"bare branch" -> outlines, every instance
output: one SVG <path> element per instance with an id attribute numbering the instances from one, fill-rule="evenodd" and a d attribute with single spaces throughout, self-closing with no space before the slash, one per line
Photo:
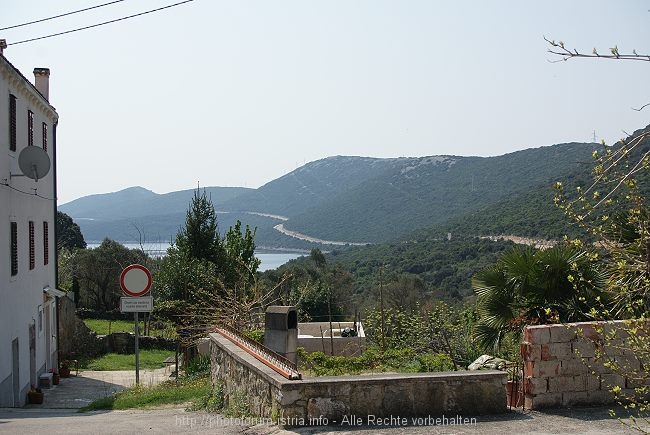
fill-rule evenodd
<path id="1" fill-rule="evenodd" d="M 639 54 L 634 50 L 628 54 L 621 54 L 616 46 L 609 49 L 611 54 L 607 55 L 599 54 L 595 48 L 592 51 L 592 53 L 581 53 L 574 49 L 573 50 L 566 48 L 562 41 L 558 41 L 550 40 L 544 36 L 544 40 L 553 48 L 548 49 L 548 52 L 561 57 L 561 61 L 565 61 L 574 58 L 598 58 L 616 60 L 633 60 L 650 62 L 650 55 L 646 54 Z M 559 61 L 550 61 L 554 63 Z"/>
<path id="2" fill-rule="evenodd" d="M 645 104 L 639 108 L 638 109 L 633 107 L 632 106 L 632 110 L 639 111 L 639 112 L 643 110 L 646 107 L 650 106 L 650 103 L 647 103 Z"/>

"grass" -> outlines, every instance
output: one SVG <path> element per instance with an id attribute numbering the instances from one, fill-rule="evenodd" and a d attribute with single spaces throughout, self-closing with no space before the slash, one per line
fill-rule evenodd
<path id="1" fill-rule="evenodd" d="M 84 319 L 84 322 L 88 328 L 95 332 L 99 335 L 107 335 L 114 332 L 134 332 L 134 321 L 118 320 L 108 321 L 110 320 L 96 319 Z"/>
<path id="2" fill-rule="evenodd" d="M 209 376 L 200 376 L 182 380 L 177 384 L 171 380 L 158 385 L 147 387 L 132 387 L 118 392 L 111 396 L 97 400 L 79 411 L 83 412 L 95 410 L 116 409 L 149 408 L 172 404 L 180 405 L 195 401 L 209 396 L 211 387 Z"/>
<path id="3" fill-rule="evenodd" d="M 83 319 L 86 326 L 98 335 L 107 335 L 116 332 L 134 332 L 134 320 L 115 320 L 93 319 Z M 157 322 L 152 322 L 149 335 L 167 338 L 176 338 L 176 332 L 174 327 L 171 323 Z M 139 322 L 141 332 L 143 332 L 143 321 Z"/>
<path id="4" fill-rule="evenodd" d="M 80 412 L 95 410 L 145 408 L 150 408 L 172 404 L 177 405 L 191 403 L 190 408 L 194 410 L 202 410 L 219 411 L 223 403 L 223 397 L 220 390 L 212 392 L 210 378 L 210 358 L 206 356 L 201 356 L 189 362 L 185 374 L 180 378 L 178 383 L 168 381 L 158 385 L 146 387 L 136 386 L 120 391 L 111 396 L 97 400 L 80 410 Z"/>
<path id="5" fill-rule="evenodd" d="M 135 370 L 135 354 L 125 354 L 109 353 L 91 360 L 80 360 L 80 368 L 88 370 L 110 371 L 111 370 Z M 163 361 L 168 357 L 174 355 L 173 351 L 157 349 L 141 349 L 139 352 L 139 365 L 140 369 L 156 369 L 164 367 Z"/>

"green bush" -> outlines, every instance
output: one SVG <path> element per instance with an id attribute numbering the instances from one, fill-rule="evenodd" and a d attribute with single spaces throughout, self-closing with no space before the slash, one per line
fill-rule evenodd
<path id="1" fill-rule="evenodd" d="M 306 370 L 317 376 L 331 376 L 363 373 L 364 372 L 384 372 L 388 371 L 409 372 L 426 372 L 454 370 L 453 362 L 449 355 L 441 353 L 437 354 L 429 353 L 417 354 L 412 348 L 390 349 L 382 353 L 378 347 L 370 347 L 359 357 L 329 356 L 322 352 L 306 353 L 303 348 L 299 348 L 298 355 L 301 369 Z"/>
<path id="2" fill-rule="evenodd" d="M 423 354 L 418 356 L 417 360 L 420 366 L 419 372 L 430 372 L 449 371 L 454 370 L 454 364 L 451 358 L 446 354 L 440 353 L 436 354 L 432 354 Z"/>

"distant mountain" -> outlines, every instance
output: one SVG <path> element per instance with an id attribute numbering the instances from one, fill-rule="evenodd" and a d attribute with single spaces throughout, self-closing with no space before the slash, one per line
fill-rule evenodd
<path id="1" fill-rule="evenodd" d="M 268 213 L 290 217 L 296 216 L 322 204 L 327 201 L 352 189 L 366 181 L 394 168 L 401 159 L 384 159 L 364 157 L 335 156 L 311 162 L 291 172 L 256 189 L 224 202 L 221 209 L 228 211 L 250 211 Z"/>
<path id="2" fill-rule="evenodd" d="M 180 191 L 163 194 L 158 194 L 141 187 L 132 187 L 117 192 L 92 195 L 77 199 L 59 206 L 59 210 L 76 219 L 80 218 L 108 220 L 125 218 L 129 219 L 137 217 L 163 215 L 177 213 L 185 214 L 194 193 L 194 189 Z M 206 192 L 211 199 L 216 208 L 225 202 L 254 189 L 239 187 L 205 187 Z"/>
<path id="3" fill-rule="evenodd" d="M 465 157 L 441 156 L 392 160 L 387 168 L 362 182 L 302 213 L 289 219 L 284 225 L 288 229 L 330 240 L 343 240 L 355 242 L 380 242 L 405 235 L 419 228 L 443 224 L 454 219 L 462 220 L 468 214 L 476 213 L 489 206 L 517 197 L 538 198 L 540 194 L 552 204 L 552 186 L 555 181 L 564 179 L 576 172 L 588 171 L 593 163 L 591 155 L 597 144 L 570 143 L 520 151 L 496 157 Z"/>
<path id="4" fill-rule="evenodd" d="M 237 219 L 258 229 L 257 246 L 299 248 L 318 246 L 279 233 L 272 228 L 280 222 L 287 229 L 325 240 L 376 243 L 410 237 L 418 230 L 449 228 L 469 234 L 507 230 L 517 234 L 517 227 L 531 229 L 531 221 L 537 224 L 533 230 L 542 235 L 563 232 L 555 223 L 566 220 L 552 205 L 552 184 L 588 172 L 592 164 L 592 152 L 598 144 L 568 143 L 520 151 L 496 157 L 472 157 L 438 156 L 382 159 L 363 157 L 337 156 L 311 162 L 257 189 L 206 187 L 219 214 L 219 228 L 223 232 Z M 144 232 L 148 241 L 170 241 L 183 223 L 194 190 L 187 190 L 160 195 L 139 186 L 114 193 L 84 197 L 58 207 L 79 224 L 86 240 L 99 240 L 108 237 L 123 241 L 137 240 Z"/>

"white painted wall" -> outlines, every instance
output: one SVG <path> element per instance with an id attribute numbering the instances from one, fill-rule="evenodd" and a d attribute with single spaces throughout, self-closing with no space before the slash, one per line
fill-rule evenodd
<path id="1" fill-rule="evenodd" d="M 56 289 L 55 274 L 55 211 L 56 207 L 53 151 L 54 147 L 53 130 L 58 116 L 53 108 L 37 90 L 0 54 L 0 407 L 24 405 L 31 382 L 38 383 L 38 374 L 51 369 L 56 362 L 56 311 L 54 297 L 44 294 L 44 288 Z M 20 174 L 18 159 L 20 152 L 28 143 L 27 110 L 34 112 L 34 145 L 42 148 L 42 123 L 46 122 L 48 126 L 48 152 L 51 162 L 50 172 L 37 182 L 27 177 L 11 177 L 10 174 Z M 17 148 L 14 153 L 9 147 L 9 94 L 17 96 Z M 10 238 L 10 221 L 18 222 L 18 274 L 11 277 Z M 35 266 L 33 270 L 29 270 L 29 227 L 27 223 L 34 220 L 35 234 Z M 18 350 L 19 374 L 17 384 L 20 390 L 15 401 L 12 344 L 18 338 Z M 30 370 L 30 351 L 29 326 L 35 325 L 35 358 L 34 371 Z M 43 222 L 49 222 L 49 262 L 44 266 L 44 245 Z M 50 353 L 46 354 L 49 345 Z"/>

